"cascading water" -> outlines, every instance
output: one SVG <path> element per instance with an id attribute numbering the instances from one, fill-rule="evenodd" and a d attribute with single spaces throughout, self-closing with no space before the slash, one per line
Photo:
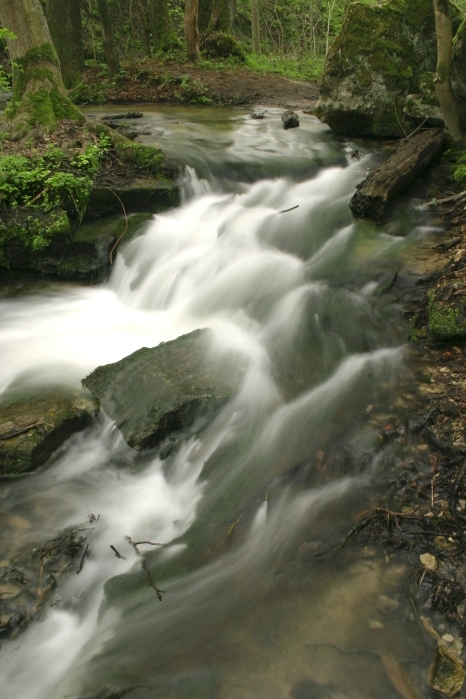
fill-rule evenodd
<path id="1" fill-rule="evenodd" d="M 18 390 L 37 390 L 52 383 L 74 386 L 95 367 L 202 327 L 213 330 L 211 359 L 244 376 L 238 394 L 207 424 L 201 423 L 163 463 L 155 452 L 137 453 L 128 448 L 104 414 L 92 428 L 71 438 L 39 473 L 2 485 L 5 524 L 2 545 L 10 565 L 20 547 L 40 545 L 59 531 L 88 519 L 89 552 L 81 572 L 60 584 L 45 618 L 2 646 L 0 693 L 6 699 L 61 699 L 65 697 L 169 697 L 370 699 L 398 697 L 383 668 L 381 654 L 392 651 L 402 662 L 421 660 L 424 647 L 398 594 L 403 570 L 370 551 L 315 558 L 311 554 L 323 541 L 335 541 L 357 512 L 372 504 L 380 459 L 374 452 L 375 429 L 367 421 L 374 404 L 383 405 L 402 380 L 403 352 L 373 293 L 381 276 L 412 244 L 426 236 L 426 228 L 413 227 L 408 238 L 392 238 L 380 230 L 352 223 L 347 203 L 371 156 L 347 162 L 344 148 L 311 116 L 298 130 L 283 132 L 278 119 L 255 123 L 240 111 L 160 111 L 145 115 L 156 135 L 147 138 L 187 162 L 182 207 L 156 216 L 143 235 L 121 248 L 109 284 L 95 288 L 63 286 L 42 295 L 2 301 L 0 386 L 4 403 Z M 161 543 L 162 547 L 141 546 L 159 587 L 166 590 L 161 604 L 147 584 L 137 556 L 124 537 Z M 398 612 L 384 619 L 378 601 L 389 594 Z M 115 546 L 125 557 L 115 558 L 109 545 Z"/>

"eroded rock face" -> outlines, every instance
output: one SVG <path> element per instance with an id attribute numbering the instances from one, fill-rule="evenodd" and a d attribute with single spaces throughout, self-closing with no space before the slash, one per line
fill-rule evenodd
<path id="1" fill-rule="evenodd" d="M 34 470 L 45 463 L 56 449 L 73 434 L 82 430 L 89 426 L 98 407 L 96 402 L 89 397 L 80 394 L 72 395 L 56 392 L 39 398 L 19 398 L 0 408 L 0 476 L 18 475 Z"/>
<path id="2" fill-rule="evenodd" d="M 238 389 L 238 380 L 209 359 L 210 330 L 198 330 L 153 348 L 142 348 L 118 362 L 99 367 L 83 380 L 83 384 L 100 400 L 102 408 L 116 423 L 127 443 L 136 450 L 153 447 L 170 434 L 192 425 L 197 418 L 221 406 Z"/>
<path id="3" fill-rule="evenodd" d="M 388 0 L 376 5 L 354 2 L 349 4 L 341 31 L 331 47 L 327 60 L 321 87 L 321 98 L 314 113 L 337 133 L 352 136 L 401 137 L 408 133 L 423 119 L 432 117 L 432 125 L 437 125 L 439 116 L 438 104 L 433 87 L 433 74 L 435 70 L 437 53 L 433 5 L 417 0 Z"/>

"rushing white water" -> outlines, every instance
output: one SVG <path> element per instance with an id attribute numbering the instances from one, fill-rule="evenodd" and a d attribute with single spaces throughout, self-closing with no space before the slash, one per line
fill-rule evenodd
<path id="1" fill-rule="evenodd" d="M 88 519 L 89 554 L 81 572 L 60 585 L 46 616 L 15 639 L 3 643 L 0 693 L 7 699 L 56 699 L 82 696 L 107 697 L 106 687 L 128 687 L 127 697 L 255 697 L 312 696 L 290 693 L 305 677 L 302 658 L 284 685 L 281 677 L 276 690 L 257 687 L 249 663 L 261 674 L 267 664 L 264 650 L 248 649 L 247 621 L 269 605 L 284 583 L 278 573 L 306 538 L 325 538 L 322 521 L 339 521 L 370 491 L 371 472 L 333 474 L 336 480 L 303 490 L 285 482 L 290 469 L 338 451 L 350 440 L 369 403 L 395 388 L 404 360 L 374 305 L 371 293 L 384 266 L 379 264 L 408 243 L 353 224 L 348 212 L 348 201 L 368 162 L 345 163 L 344 153 L 315 121 L 291 135 L 283 151 L 283 132 L 265 126 L 258 146 L 256 125 L 237 113 L 226 122 L 232 133 L 225 143 L 222 173 L 205 179 L 215 160 L 210 152 L 202 168 L 186 169 L 184 203 L 180 208 L 156 216 L 146 231 L 120 250 L 109 284 L 94 288 L 64 287 L 40 296 L 1 301 L 0 390 L 5 402 L 20 389 L 36 389 L 53 384 L 76 386 L 96 366 L 120 359 L 142 346 L 154 346 L 200 327 L 213 329 L 212 361 L 222 361 L 225 372 L 241 368 L 244 378 L 239 392 L 202 431 L 183 442 L 165 467 L 155 453 L 138 455 L 127 447 L 104 415 L 93 428 L 73 437 L 41 472 L 8 486 L 4 509 L 30 519 L 32 529 L 24 530 L 17 545 L 38 545 L 55 532 Z M 168 574 L 167 594 L 160 606 L 150 588 L 146 588 L 137 556 L 124 537 L 164 543 L 155 555 L 156 570 L 166 570 L 178 560 L 186 575 Z M 210 543 L 196 548 L 212 524 L 221 543 L 226 524 L 235 525 L 245 514 L 245 525 L 233 549 Z M 380 675 L 361 683 L 349 673 L 336 697 L 373 697 Z M 289 616 L 298 629 L 304 601 L 301 588 Z M 217 693 L 209 695 L 204 675 L 218 671 Z M 247 177 L 254 163 L 270 174 L 254 182 Z M 118 591 L 118 577 L 129 573 L 131 594 Z M 281 629 L 272 656 L 291 640 Z M 234 169 L 234 185 L 224 187 L 228 167 Z M 196 125 L 200 150 L 209 137 Z M 294 180 L 286 179 L 287 163 L 294 163 Z M 113 580 L 117 583 L 106 597 L 103 586 Z M 125 557 L 116 559 L 109 547 L 113 544 Z M 384 643 L 399 643 L 394 629 Z M 231 645 L 235 647 L 232 667 L 226 656 Z M 340 620 L 348 636 L 353 621 Z M 302 160 L 312 157 L 311 176 Z M 378 568 L 366 576 L 374 586 Z M 209 547 L 216 549 L 217 559 L 209 561 Z M 316 671 L 313 682 L 329 682 Z M 325 158 L 333 165 L 316 170 Z M 196 165 L 200 152 L 186 159 Z M 356 594 L 343 586 L 342 597 Z M 386 686 L 378 696 L 391 697 Z M 245 681 L 235 677 L 244 668 Z"/>

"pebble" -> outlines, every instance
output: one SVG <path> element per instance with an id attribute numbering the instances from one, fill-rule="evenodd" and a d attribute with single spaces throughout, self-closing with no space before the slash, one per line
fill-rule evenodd
<path id="1" fill-rule="evenodd" d="M 369 627 L 374 630 L 379 630 L 384 628 L 384 624 L 381 622 L 377 620 L 370 620 L 369 623 Z"/>

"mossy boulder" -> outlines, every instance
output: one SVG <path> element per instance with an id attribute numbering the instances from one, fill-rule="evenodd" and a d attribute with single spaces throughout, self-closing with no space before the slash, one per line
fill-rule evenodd
<path id="1" fill-rule="evenodd" d="M 448 697 L 455 697 L 460 693 L 464 683 L 465 675 L 464 667 L 461 661 L 454 655 L 442 647 L 439 647 L 430 670 L 429 681 L 429 686 L 436 691 Z"/>
<path id="2" fill-rule="evenodd" d="M 177 206 L 180 200 L 180 192 L 179 187 L 173 180 L 162 178 L 153 179 L 149 177 L 138 177 L 132 183 L 115 186 L 95 186 L 91 193 L 86 212 L 86 218 L 91 218 L 116 214 L 122 214 L 122 204 L 127 212 L 145 212 L 156 213 Z"/>
<path id="3" fill-rule="evenodd" d="M 370 5 L 360 2 L 353 2 L 348 5 L 342 28 L 328 54 L 321 87 L 321 98 L 316 108 L 316 115 L 337 133 L 351 136 L 402 137 L 413 129 L 424 118 L 438 119 L 438 103 L 433 92 L 424 101 L 421 85 L 422 77 L 435 71 L 437 52 L 433 5 L 422 0 L 386 0 L 376 5 Z M 419 94 L 423 113 L 413 114 L 412 100 L 405 111 L 407 97 Z"/>
<path id="4" fill-rule="evenodd" d="M 207 330 L 198 330 L 153 348 L 143 348 L 115 363 L 99 367 L 83 380 L 83 384 L 100 402 L 103 409 L 116 423 L 128 445 L 138 450 L 154 447 L 171 434 L 192 426 L 196 419 L 220 407 L 238 388 L 237 377 L 227 375 L 221 366 L 209 359 L 209 348 L 212 334 Z"/>
<path id="5" fill-rule="evenodd" d="M 204 54 L 210 57 L 217 58 L 221 58 L 234 57 L 244 62 L 246 60 L 246 56 L 245 52 L 238 43 L 236 39 L 228 33 L 220 31 L 208 32 L 203 38 L 201 44 L 201 48 Z"/>
<path id="6" fill-rule="evenodd" d="M 122 244 L 143 231 L 147 222 L 154 217 L 149 213 L 141 213 L 128 217 L 128 224 L 121 215 L 95 220 L 82 225 L 72 235 L 67 217 L 64 218 L 66 224 L 62 230 L 58 228 L 47 247 L 35 251 L 25 244 L 24 239 L 18 236 L 11 238 L 8 245 L 4 249 L 4 265 L 10 269 L 43 274 L 69 281 L 101 282 L 107 277 L 111 267 L 110 258 L 110 251 L 118 239 L 123 235 Z"/>
<path id="7" fill-rule="evenodd" d="M 81 431 L 90 425 L 98 406 L 92 398 L 81 393 L 73 394 L 57 391 L 41 397 L 17 397 L 6 405 L 0 406 L 0 476 L 18 475 L 34 470 L 45 463 L 59 446 L 74 433 Z"/>

